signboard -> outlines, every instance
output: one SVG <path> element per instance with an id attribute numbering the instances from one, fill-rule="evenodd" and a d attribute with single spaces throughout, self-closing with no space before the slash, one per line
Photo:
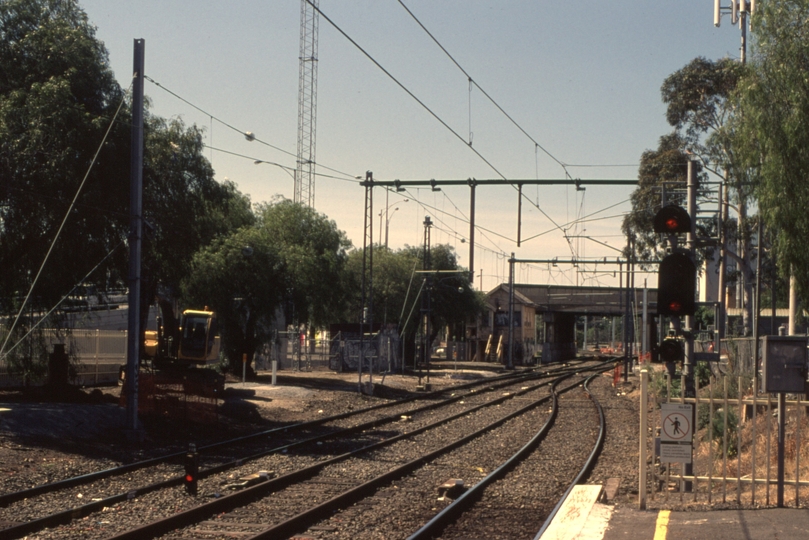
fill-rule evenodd
<path id="1" fill-rule="evenodd" d="M 692 413 L 693 404 L 663 403 L 661 407 L 660 458 L 661 463 L 691 463 L 692 457 L 692 440 L 693 436 Z"/>

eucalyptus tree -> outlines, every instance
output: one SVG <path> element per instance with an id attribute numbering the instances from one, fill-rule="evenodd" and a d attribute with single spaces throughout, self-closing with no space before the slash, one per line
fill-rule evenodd
<path id="1" fill-rule="evenodd" d="M 736 142 L 743 150 L 747 166 L 760 175 L 751 179 L 757 190 L 760 210 L 769 228 L 776 231 L 774 245 L 782 274 L 793 273 L 799 294 L 803 299 L 809 295 L 809 250 L 804 246 L 809 235 L 809 221 L 805 215 L 809 204 L 809 192 L 806 187 L 809 170 L 809 79 L 809 0 L 790 0 L 777 2 L 761 2 L 753 20 L 754 46 L 745 76 L 740 85 L 742 114 L 738 117 Z"/>
<path id="2" fill-rule="evenodd" d="M 623 230 L 634 239 L 637 247 L 636 255 L 642 260 L 648 260 L 660 251 L 656 235 L 651 232 L 651 219 L 661 203 L 660 191 L 664 182 L 673 183 L 680 182 L 681 190 L 685 190 L 687 160 L 694 160 L 701 186 L 697 204 L 704 208 L 710 194 L 703 184 L 708 178 L 707 173 L 712 173 L 725 179 L 726 191 L 731 206 L 736 209 L 737 218 L 722 224 L 732 241 L 725 252 L 735 261 L 743 284 L 744 312 L 743 333 L 749 333 L 752 322 L 752 287 L 755 276 L 755 262 L 750 245 L 754 222 L 748 217 L 748 208 L 754 196 L 750 179 L 754 172 L 748 167 L 739 151 L 736 139 L 736 119 L 740 109 L 735 91 L 745 70 L 744 66 L 730 58 L 713 61 L 699 57 L 666 78 L 661 87 L 662 100 L 666 105 L 666 119 L 675 131 L 661 138 L 658 150 L 643 153 L 639 174 L 640 186 L 633 196 L 633 210 L 624 221 Z M 697 227 L 715 235 L 714 222 L 698 221 Z M 708 255 L 707 249 L 700 256 Z"/>
<path id="3" fill-rule="evenodd" d="M 128 190 L 128 129 L 125 122 L 112 122 L 124 96 L 108 65 L 107 50 L 95 37 L 95 31 L 76 1 L 49 0 L 8 0 L 0 3 L 0 267 L 0 291 L 4 310 L 13 311 L 28 290 L 49 250 L 50 257 L 32 297 L 42 307 L 53 305 L 92 267 L 88 262 L 101 260 L 125 238 L 125 207 Z M 109 127 L 112 131 L 103 146 L 104 135 Z M 63 231 L 58 241 L 54 242 L 61 226 Z"/>
<path id="4" fill-rule="evenodd" d="M 344 309 L 345 291 L 345 267 L 351 243 L 344 232 L 339 230 L 335 222 L 311 208 L 282 198 L 257 206 L 258 226 L 269 235 L 284 264 L 285 314 L 287 322 L 308 327 L 311 332 L 336 320 Z"/>
<path id="5" fill-rule="evenodd" d="M 0 3 L 0 268 L 0 310 L 5 314 L 17 314 L 24 298 L 29 297 L 27 308 L 44 311 L 52 308 L 84 279 L 97 285 L 126 286 L 129 207 L 131 117 L 126 90 L 120 87 L 110 69 L 107 50 L 95 34 L 95 29 L 75 0 L 5 0 Z M 203 156 L 202 130 L 146 114 L 144 161 L 144 210 L 145 226 L 143 290 L 147 305 L 160 288 L 176 292 L 195 252 L 229 231 L 254 221 L 249 199 L 238 192 L 234 184 L 217 182 L 210 164 Z"/>

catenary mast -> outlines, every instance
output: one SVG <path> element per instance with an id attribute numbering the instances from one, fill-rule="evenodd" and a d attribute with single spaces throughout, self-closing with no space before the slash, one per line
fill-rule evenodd
<path id="1" fill-rule="evenodd" d="M 301 14 L 299 68 L 298 126 L 297 149 L 297 163 L 293 201 L 314 208 L 315 182 L 315 172 L 317 77 L 318 30 L 319 13 L 317 9 L 319 0 L 301 0 Z"/>

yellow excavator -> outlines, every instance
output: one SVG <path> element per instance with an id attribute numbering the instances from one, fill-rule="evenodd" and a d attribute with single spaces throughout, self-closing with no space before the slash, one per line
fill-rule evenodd
<path id="1" fill-rule="evenodd" d="M 207 307 L 203 310 L 184 310 L 179 321 L 172 317 L 172 322 L 179 322 L 179 325 L 172 324 L 163 317 L 157 317 L 157 330 L 149 330 L 145 331 L 144 350 L 144 357 L 152 362 L 152 366 L 156 369 L 184 368 L 193 366 L 200 367 L 219 363 L 220 339 L 216 314 L 212 311 L 208 311 Z"/>
<path id="2" fill-rule="evenodd" d="M 224 390 L 224 377 L 214 369 L 201 369 L 218 363 L 221 345 L 216 314 L 206 308 L 202 310 L 184 310 L 178 320 L 168 303 L 159 302 L 162 315 L 157 317 L 157 330 L 145 330 L 142 352 L 141 368 L 155 374 L 162 374 L 163 379 L 167 377 L 178 377 L 184 380 L 194 380 L 216 392 Z M 125 366 L 121 366 L 119 373 L 119 384 L 125 384 Z"/>

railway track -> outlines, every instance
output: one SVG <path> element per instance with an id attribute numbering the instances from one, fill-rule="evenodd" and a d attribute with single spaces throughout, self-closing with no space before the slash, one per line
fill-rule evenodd
<path id="1" fill-rule="evenodd" d="M 539 538 L 574 485 L 580 483 L 591 470 L 603 444 L 605 433 L 605 422 L 602 407 L 587 388 L 596 375 L 587 378 L 583 385 L 583 392 L 553 393 L 553 411 L 545 423 L 525 445 L 498 468 L 461 496 L 408 538 L 408 540 L 455 539 L 478 537 L 523 538 Z M 548 507 L 555 504 L 550 511 Z"/>
<path id="2" fill-rule="evenodd" d="M 539 379 L 531 383 L 538 387 L 544 386 L 540 378 L 550 376 L 528 372 L 520 377 L 513 376 L 462 385 L 448 391 L 425 395 L 421 399 L 390 403 L 321 420 L 288 426 L 200 448 L 205 466 L 201 473 L 201 498 L 184 497 L 180 489 L 182 469 L 175 454 L 115 469 L 109 469 L 20 492 L 0 496 L 0 519 L 17 522 L 0 533 L 7 538 L 20 538 L 37 531 L 42 538 L 70 537 L 79 532 L 85 537 L 105 538 L 114 533 L 122 513 L 134 514 L 138 523 L 159 519 L 164 512 L 174 513 L 199 506 L 208 498 L 223 499 L 247 472 L 268 468 L 271 476 L 293 478 L 308 467 L 320 467 L 338 454 L 349 454 L 359 448 L 378 443 L 394 432 L 399 436 L 450 421 L 455 416 L 468 414 L 473 407 L 503 407 L 507 402 L 518 403 L 526 378 Z M 42 508 L 65 508 L 61 511 L 43 514 Z M 149 508 L 138 510 L 144 501 Z"/>

